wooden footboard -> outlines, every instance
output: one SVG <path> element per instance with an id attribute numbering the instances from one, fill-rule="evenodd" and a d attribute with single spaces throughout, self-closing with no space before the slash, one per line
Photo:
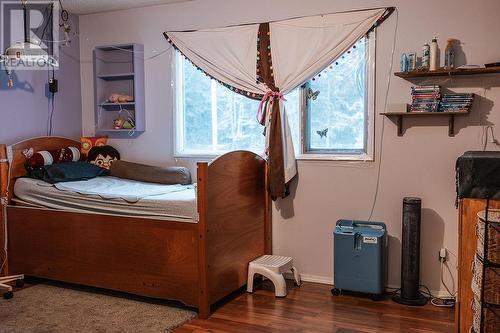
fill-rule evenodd
<path id="1" fill-rule="evenodd" d="M 6 147 L 0 144 L 0 196 L 7 197 L 8 237 L 9 241 L 8 272 L 13 274 L 17 273 L 167 299 L 174 299 L 199 308 L 201 318 L 208 318 L 212 304 L 246 284 L 248 262 L 271 251 L 271 231 L 269 199 L 265 189 L 265 161 L 256 154 L 246 151 L 236 151 L 221 156 L 210 163 L 198 163 L 197 179 L 199 223 L 190 223 L 90 213 L 80 213 L 48 209 L 17 207 L 10 201 L 13 186 L 17 178 L 25 175 L 23 149 L 32 148 L 37 150 L 61 148 L 79 143 L 70 139 L 43 137 L 23 141 L 11 147 L 13 159 L 9 168 L 5 161 Z M 3 239 L 3 228 L 0 232 L 0 240 Z"/>
<path id="2" fill-rule="evenodd" d="M 257 155 L 246 151 L 236 151 L 221 156 L 209 164 L 205 163 L 198 163 L 198 209 L 200 213 L 199 230 L 200 243 L 199 248 L 201 289 L 200 294 L 200 316 L 206 316 L 209 310 L 208 305 L 217 301 L 246 284 L 248 263 L 252 260 L 271 251 L 271 243 L 269 201 L 265 188 L 265 161 Z"/>

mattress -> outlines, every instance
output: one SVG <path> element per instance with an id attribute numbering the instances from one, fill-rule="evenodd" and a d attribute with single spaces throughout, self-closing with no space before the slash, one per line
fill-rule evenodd
<path id="1" fill-rule="evenodd" d="M 106 184 L 107 194 L 101 195 L 97 192 L 104 186 L 95 186 L 96 192 L 85 191 L 81 193 L 71 189 L 80 188 L 82 184 L 72 184 L 76 186 L 58 186 L 34 179 L 28 178 L 20 178 L 16 180 L 14 188 L 14 201 L 17 205 L 35 207 L 40 207 L 70 211 L 128 216 L 135 217 L 161 219 L 175 221 L 197 223 L 198 219 L 196 197 L 196 185 L 160 185 L 140 182 L 112 177 L 99 177 L 94 180 Z M 130 200 L 130 192 L 141 193 L 140 197 Z M 113 196 L 108 195 L 111 190 Z M 78 183 L 89 181 L 71 182 Z M 152 195 L 147 195 L 149 190 Z M 164 191 L 159 190 L 163 187 Z"/>

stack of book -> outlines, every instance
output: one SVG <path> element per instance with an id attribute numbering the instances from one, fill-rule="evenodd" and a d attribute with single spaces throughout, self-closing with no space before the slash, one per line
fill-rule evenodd
<path id="1" fill-rule="evenodd" d="M 440 87 L 437 85 L 425 85 L 423 86 L 416 86 L 411 88 L 412 102 L 410 106 L 410 112 L 436 112 L 438 111 L 440 96 Z"/>
<path id="2" fill-rule="evenodd" d="M 444 94 L 441 101 L 439 108 L 439 112 L 467 112 L 471 105 L 474 98 L 474 93 L 450 93 L 448 94 Z"/>

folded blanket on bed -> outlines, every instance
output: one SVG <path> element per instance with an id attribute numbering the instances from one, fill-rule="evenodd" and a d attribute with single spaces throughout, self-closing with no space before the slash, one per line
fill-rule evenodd
<path id="1" fill-rule="evenodd" d="M 84 181 L 67 182 L 54 184 L 55 187 L 60 190 L 74 192 L 86 195 L 97 195 L 104 199 L 122 199 L 128 202 L 136 202 L 143 198 L 151 196 L 167 194 L 174 192 L 182 191 L 193 188 L 193 186 L 178 185 L 168 185 L 149 183 L 112 177 L 100 177 Z"/>
<path id="2" fill-rule="evenodd" d="M 68 182 L 91 179 L 100 176 L 108 175 L 109 171 L 89 163 L 77 161 L 78 162 L 66 162 L 55 164 L 47 165 L 35 168 L 29 171 L 29 177 L 32 178 L 42 180 L 48 183 Z"/>

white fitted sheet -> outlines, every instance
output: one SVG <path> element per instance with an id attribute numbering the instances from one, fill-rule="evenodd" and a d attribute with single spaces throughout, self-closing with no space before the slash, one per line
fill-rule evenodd
<path id="1" fill-rule="evenodd" d="M 141 182 L 134 182 L 128 191 L 129 180 L 112 177 L 97 177 L 94 182 L 101 180 L 106 183 L 106 195 L 93 194 L 99 192 L 91 191 L 85 194 L 72 191 L 69 187 L 62 190 L 51 184 L 39 180 L 28 178 L 20 178 L 16 180 L 14 188 L 15 202 L 19 205 L 23 205 L 73 211 L 151 218 L 185 222 L 197 223 L 198 219 L 196 197 L 196 185 L 160 185 L 152 187 L 146 182 L 140 192 Z M 129 201 L 131 192 L 141 193 L 141 197 L 133 202 Z M 114 198 L 109 197 L 110 187 L 115 187 Z M 152 195 L 147 195 L 148 188 L 152 189 Z M 165 191 L 159 190 L 158 186 L 165 186 Z M 98 185 L 94 189 L 99 190 Z"/>

